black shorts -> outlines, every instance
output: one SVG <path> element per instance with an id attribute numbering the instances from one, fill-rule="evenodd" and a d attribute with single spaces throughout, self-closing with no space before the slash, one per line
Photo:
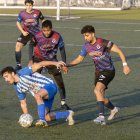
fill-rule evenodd
<path id="1" fill-rule="evenodd" d="M 54 65 L 50 65 L 45 67 L 47 68 L 49 74 L 52 74 L 54 76 L 61 75 L 61 72 L 59 68 L 58 68 Z M 36 63 L 43 61 L 47 61 L 48 60 L 44 60 L 40 58 L 34 57 L 33 59 L 35 64 Z M 41 73 L 42 69 L 41 67 L 38 71 L 37 69 L 37 72 Z M 53 59 L 53 61 L 54 61 L 54 60 Z M 56 59 L 56 61 L 57 61 L 57 60 Z"/>
<path id="2" fill-rule="evenodd" d="M 99 73 L 95 73 L 95 83 L 94 83 L 96 87 L 97 82 L 99 82 L 103 83 L 106 87 L 105 89 L 107 89 L 108 84 L 112 81 L 115 76 L 115 69 L 113 70 L 104 70 L 98 74 Z"/>
<path id="3" fill-rule="evenodd" d="M 26 36 L 25 37 L 22 33 L 18 38 L 17 42 L 19 42 L 23 44 L 25 46 L 29 40 L 31 40 L 34 35 L 33 34 L 29 34 Z"/>

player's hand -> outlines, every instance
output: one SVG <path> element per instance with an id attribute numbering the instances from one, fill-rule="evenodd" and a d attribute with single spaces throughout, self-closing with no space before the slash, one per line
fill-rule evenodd
<path id="1" fill-rule="evenodd" d="M 64 74 L 67 74 L 68 70 L 68 68 L 66 67 L 62 67 L 62 68 L 64 72 Z"/>
<path id="2" fill-rule="evenodd" d="M 127 75 L 129 74 L 130 70 L 130 68 L 126 65 L 124 65 L 123 68 L 124 74 Z"/>
<path id="3" fill-rule="evenodd" d="M 56 63 L 56 67 L 61 69 L 63 67 L 66 65 L 63 61 L 60 61 Z"/>
<path id="4" fill-rule="evenodd" d="M 30 60 L 28 64 L 28 66 L 34 65 L 33 64 L 33 60 Z"/>
<path id="5" fill-rule="evenodd" d="M 24 31 L 23 34 L 25 36 L 27 36 L 29 33 L 30 32 Z"/>

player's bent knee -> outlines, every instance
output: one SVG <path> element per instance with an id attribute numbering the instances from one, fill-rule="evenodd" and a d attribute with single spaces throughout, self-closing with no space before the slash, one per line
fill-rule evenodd
<path id="1" fill-rule="evenodd" d="M 48 113 L 45 117 L 45 120 L 48 121 L 46 122 L 51 121 L 51 119 Z"/>

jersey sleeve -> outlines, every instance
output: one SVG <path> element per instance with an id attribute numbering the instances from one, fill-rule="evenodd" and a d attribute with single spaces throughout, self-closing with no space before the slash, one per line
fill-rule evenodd
<path id="1" fill-rule="evenodd" d="M 23 21 L 22 20 L 22 17 L 20 13 L 19 14 L 17 20 L 19 22 Z"/>
<path id="2" fill-rule="evenodd" d="M 23 75 L 32 75 L 33 74 L 32 65 L 27 67 L 26 67 L 19 71 L 18 74 L 18 75 L 22 76 Z"/>
<path id="3" fill-rule="evenodd" d="M 26 98 L 26 94 L 17 90 L 17 85 L 14 85 L 17 95 L 19 99 L 20 100 L 24 100 Z"/>
<path id="4" fill-rule="evenodd" d="M 64 46 L 65 45 L 63 39 L 61 35 L 60 36 L 58 46 L 60 48 Z"/>
<path id="5" fill-rule="evenodd" d="M 102 43 L 103 47 L 106 49 L 112 50 L 110 49 L 113 47 L 114 43 L 108 40 L 104 40 Z"/>
<path id="6" fill-rule="evenodd" d="M 86 48 L 84 44 L 80 54 L 82 56 L 86 56 L 87 54 Z"/>
<path id="7" fill-rule="evenodd" d="M 39 19 L 42 20 L 44 19 L 44 17 L 41 12 L 40 10 Z"/>

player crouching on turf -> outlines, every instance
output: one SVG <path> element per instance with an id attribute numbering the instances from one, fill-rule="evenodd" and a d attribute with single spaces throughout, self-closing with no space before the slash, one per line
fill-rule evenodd
<path id="1" fill-rule="evenodd" d="M 96 37 L 95 36 L 95 31 L 94 27 L 90 25 L 87 25 L 82 28 L 81 33 L 84 37 L 86 41 L 85 44 L 84 44 L 80 54 L 77 58 L 65 66 L 70 67 L 75 66 L 83 61 L 87 54 L 89 54 L 93 60 L 95 65 L 95 87 L 94 92 L 96 96 L 98 109 L 99 111 L 99 117 L 98 117 L 95 119 L 94 120 L 95 123 L 104 125 L 106 124 L 104 114 L 104 106 L 111 110 L 111 113 L 108 119 L 109 120 L 115 119 L 114 118 L 114 117 L 120 110 L 120 108 L 116 107 L 112 104 L 108 98 L 104 97 L 105 88 L 106 90 L 108 85 L 111 81 L 112 81 L 115 75 L 115 69 L 113 63 L 111 59 L 110 51 L 112 51 L 118 53 L 122 61 L 123 65 L 123 70 L 125 75 L 129 74 L 130 70 L 126 62 L 125 56 L 121 49 L 120 49 L 112 42 L 108 40 L 103 39 Z"/>
<path id="2" fill-rule="evenodd" d="M 54 65 L 61 68 L 61 67 L 65 66 L 65 63 L 61 61 L 57 62 L 51 61 L 44 61 L 40 62 L 24 68 L 21 70 L 16 74 L 16 73 L 13 67 L 9 66 L 5 68 L 1 71 L 1 73 L 7 82 L 12 85 L 13 83 L 17 94 L 20 101 L 21 107 L 24 114 L 28 113 L 28 110 L 26 100 L 26 96 L 25 92 L 29 92 L 35 99 L 37 103 L 39 119 L 36 124 L 36 126 L 41 126 L 45 127 L 47 126 L 47 122 L 45 121 L 49 121 L 56 120 L 62 118 L 67 118 L 68 122 L 69 120 L 69 125 L 73 125 L 74 123 L 73 116 L 74 112 L 72 110 L 61 112 L 53 112 L 49 113 L 51 110 L 54 99 L 55 94 L 56 96 L 57 91 L 57 87 L 53 80 L 38 73 L 36 71 L 43 66 Z"/>

